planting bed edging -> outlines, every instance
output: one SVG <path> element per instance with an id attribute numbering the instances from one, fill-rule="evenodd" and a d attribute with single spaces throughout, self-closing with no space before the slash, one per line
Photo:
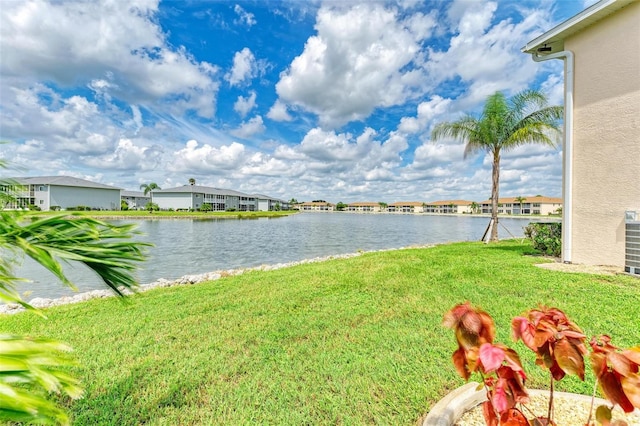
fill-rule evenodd
<path id="1" fill-rule="evenodd" d="M 486 400 L 486 390 L 482 389 L 478 390 L 479 383 L 475 382 L 471 382 L 458 388 L 451 392 L 433 406 L 424 420 L 421 426 L 451 426 L 467 411 L 473 408 Z"/>
<path id="2" fill-rule="evenodd" d="M 471 382 L 454 390 L 434 405 L 422 422 L 420 426 L 450 426 L 456 424 L 467 411 L 471 410 L 486 400 L 486 390 L 482 388 L 479 390 L 479 383 L 475 382 Z M 554 391 L 554 398 L 558 403 L 561 399 L 572 401 L 572 409 L 579 413 L 581 410 L 579 406 L 585 407 L 581 411 L 585 410 L 588 416 L 587 406 L 590 406 L 592 398 L 590 395 L 583 395 L 579 394 Z M 630 426 L 640 426 L 640 409 L 636 409 L 633 413 L 629 413 L 625 419 Z M 527 391 L 531 398 L 540 395 L 548 396 L 549 390 L 529 389 Z M 594 408 L 600 405 L 612 405 L 607 401 L 600 398 L 595 398 L 594 404 Z M 623 416 L 622 410 L 617 406 L 613 411 Z M 584 412 L 579 415 L 583 423 L 587 417 Z M 614 418 L 617 417 L 614 413 Z"/>

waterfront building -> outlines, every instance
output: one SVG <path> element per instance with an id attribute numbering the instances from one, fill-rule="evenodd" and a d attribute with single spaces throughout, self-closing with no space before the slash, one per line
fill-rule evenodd
<path id="1" fill-rule="evenodd" d="M 233 190 L 196 185 L 184 185 L 184 186 L 166 189 L 154 190 L 152 193 L 152 202 L 156 204 L 160 210 L 201 210 L 204 204 L 208 204 L 211 211 L 266 211 L 280 209 L 288 209 L 289 204 L 286 201 L 262 195 L 252 195 Z"/>
<path id="2" fill-rule="evenodd" d="M 151 197 L 149 194 L 145 195 L 143 191 L 131 191 L 121 190 L 121 200 L 126 202 L 129 210 L 140 210 L 145 209 L 147 203 L 151 202 Z"/>
<path id="3" fill-rule="evenodd" d="M 461 200 L 440 200 L 442 201 L 427 202 L 424 208 L 424 212 L 429 213 L 452 214 L 462 214 L 473 213 L 472 209 L 473 201 Z"/>
<path id="4" fill-rule="evenodd" d="M 515 215 L 545 215 L 558 214 L 562 208 L 562 198 L 558 198 L 541 196 L 533 196 L 529 197 L 511 197 L 499 198 L 498 205 L 498 214 Z M 482 214 L 491 214 L 491 199 L 480 202 Z"/>
<path id="5" fill-rule="evenodd" d="M 346 210 L 350 212 L 371 213 L 379 213 L 386 210 L 386 205 L 382 203 L 378 202 L 356 202 L 348 204 L 348 205 Z"/>
<path id="6" fill-rule="evenodd" d="M 40 177 L 26 177 L 12 178 L 11 181 L 17 184 L 11 188 L 11 192 L 15 199 L 3 208 L 8 209 L 22 209 L 35 208 L 43 211 L 54 210 L 72 210 L 79 207 L 94 210 L 120 210 L 121 188 L 116 187 L 69 176 L 42 176 Z"/>
<path id="7" fill-rule="evenodd" d="M 325 202 L 313 201 L 315 202 L 303 202 L 297 204 L 299 211 L 321 211 L 326 212 L 335 210 L 335 205 L 331 203 Z"/>
<path id="8" fill-rule="evenodd" d="M 395 202 L 388 205 L 387 211 L 391 213 L 421 213 L 425 211 L 426 203 L 422 202 L 414 201 L 404 201 L 400 202 Z"/>

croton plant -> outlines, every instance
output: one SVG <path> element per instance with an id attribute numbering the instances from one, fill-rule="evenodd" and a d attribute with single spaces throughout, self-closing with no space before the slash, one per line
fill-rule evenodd
<path id="1" fill-rule="evenodd" d="M 536 354 L 536 364 L 550 371 L 550 395 L 547 415 L 528 419 L 520 408 L 530 401 L 525 386 L 526 376 L 518 354 L 512 349 L 495 341 L 495 324 L 490 315 L 467 302 L 455 306 L 445 314 L 443 325 L 454 330 L 459 347 L 453 354 L 453 363 L 459 374 L 467 381 L 473 373 L 479 373 L 487 393 L 487 400 L 482 406 L 485 422 L 490 426 L 518 426 L 557 425 L 553 420 L 553 384 L 568 374 L 575 375 L 584 381 L 585 369 L 585 356 L 589 357 L 593 371 L 604 396 L 612 403 L 628 413 L 640 407 L 640 347 L 622 350 L 612 345 L 610 337 L 605 335 L 590 340 L 588 350 L 584 333 L 560 309 L 543 307 L 527 311 L 526 316 L 516 317 L 512 320 L 512 333 L 515 340 L 520 340 Z M 616 426 L 627 425 L 622 421 L 611 422 L 611 407 L 601 406 L 596 411 L 595 420 L 606 426 Z M 584 425 L 592 425 L 590 414 Z"/>

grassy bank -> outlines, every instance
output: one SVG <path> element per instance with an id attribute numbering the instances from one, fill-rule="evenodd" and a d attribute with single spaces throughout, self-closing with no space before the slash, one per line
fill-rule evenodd
<path id="1" fill-rule="evenodd" d="M 520 344 L 514 345 L 509 336 L 511 318 L 540 303 L 560 307 L 583 328 L 586 334 L 608 333 L 619 346 L 640 345 L 640 280 L 631 277 L 572 274 L 550 271 L 532 266 L 544 260 L 524 255 L 531 247 L 516 240 L 497 244 L 461 243 L 430 248 L 368 253 L 358 257 L 304 265 L 267 272 L 252 272 L 196 286 L 156 290 L 134 296 L 127 305 L 114 300 L 100 300 L 48 310 L 48 320 L 27 313 L 1 317 L 3 332 L 55 337 L 72 345 L 81 364 L 77 371 L 87 389 L 85 399 L 67 403 L 76 424 L 150 425 L 251 424 L 414 424 L 435 402 L 464 382 L 455 374 L 449 357 L 455 348 L 454 335 L 440 325 L 445 310 L 466 299 L 490 312 L 497 322 L 498 340 L 517 348 L 523 359 L 533 388 L 546 386 L 547 380 L 533 364 L 533 355 Z M 562 383 L 559 389 L 589 393 L 593 383 L 591 374 L 585 384 L 572 377 Z"/>
<path id="2" fill-rule="evenodd" d="M 196 219 L 223 219 L 227 218 L 232 219 L 249 219 L 265 217 L 279 217 L 286 216 L 298 213 L 297 211 L 265 211 L 243 212 L 208 212 L 168 211 L 155 211 L 151 213 L 147 211 L 130 210 L 126 211 L 86 211 L 72 212 L 75 214 L 85 215 L 102 219 L 175 219 L 179 218 Z M 53 215 L 60 214 L 60 211 L 35 212 L 35 211 L 28 214 L 40 216 L 43 215 Z"/>

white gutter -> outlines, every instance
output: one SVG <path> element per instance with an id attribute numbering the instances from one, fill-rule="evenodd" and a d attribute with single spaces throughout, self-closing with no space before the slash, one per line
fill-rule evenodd
<path id="1" fill-rule="evenodd" d="M 572 214 L 572 170 L 573 162 L 572 158 L 573 118 L 574 63 L 574 53 L 568 50 L 566 50 L 546 55 L 540 55 L 536 52 L 532 53 L 532 59 L 537 62 L 540 62 L 553 59 L 563 59 L 565 64 L 565 89 L 564 110 L 565 114 L 564 121 L 563 172 L 563 198 L 562 221 L 562 259 L 564 263 L 572 263 L 572 224 L 571 220 Z"/>

